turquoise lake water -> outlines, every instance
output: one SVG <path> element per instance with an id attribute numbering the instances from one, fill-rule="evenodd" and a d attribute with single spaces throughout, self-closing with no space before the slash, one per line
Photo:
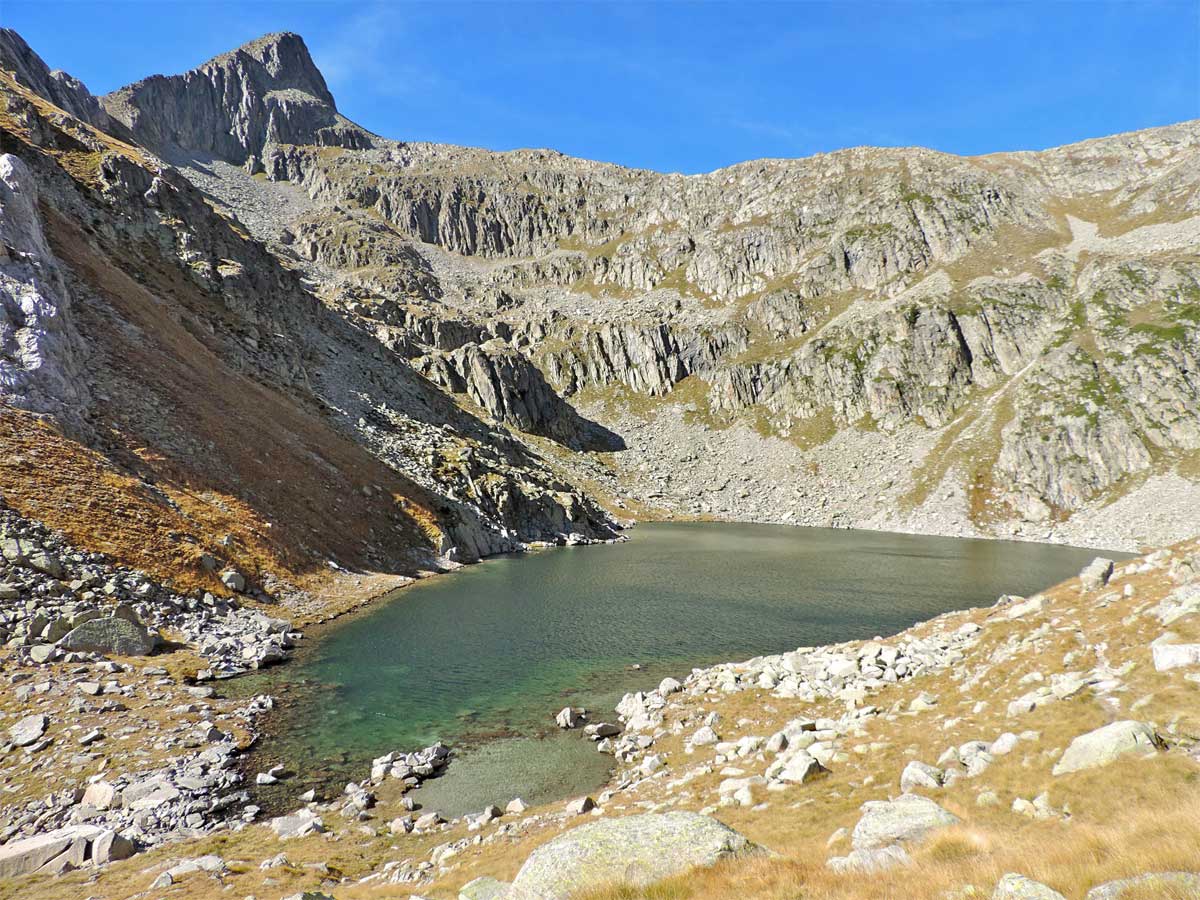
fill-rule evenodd
<path id="1" fill-rule="evenodd" d="M 592 720 L 615 718 L 612 708 L 625 691 L 651 688 L 668 673 L 681 679 L 695 666 L 827 643 L 891 634 L 945 611 L 992 604 L 1001 593 L 1028 594 L 1077 573 L 1097 551 L 1028 543 L 926 537 L 878 532 L 734 524 L 641 524 L 625 543 L 555 549 L 493 559 L 406 589 L 332 630 L 306 658 L 255 677 L 253 688 L 277 692 L 285 702 L 262 757 L 283 760 L 303 774 L 279 787 L 290 798 L 312 784 L 331 791 L 366 775 L 371 758 L 396 749 L 417 749 L 440 739 L 456 748 L 457 756 L 444 777 L 428 783 L 414 795 L 427 807 L 453 816 L 519 796 L 534 803 L 588 791 L 604 781 L 610 760 L 577 732 L 562 733 L 553 725 L 553 713 L 568 704 L 597 711 Z"/>

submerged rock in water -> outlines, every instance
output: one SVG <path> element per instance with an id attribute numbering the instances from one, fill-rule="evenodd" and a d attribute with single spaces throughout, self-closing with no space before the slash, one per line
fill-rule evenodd
<path id="1" fill-rule="evenodd" d="M 559 711 L 555 718 L 556 725 L 563 729 L 573 729 L 582 725 L 586 718 L 586 711 L 582 709 L 574 708 L 568 706 Z"/>

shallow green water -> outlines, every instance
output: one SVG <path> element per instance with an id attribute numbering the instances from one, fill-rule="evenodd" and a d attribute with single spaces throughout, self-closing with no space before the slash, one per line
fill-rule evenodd
<path id="1" fill-rule="evenodd" d="M 608 719 L 623 691 L 652 688 L 666 673 L 682 678 L 694 666 L 826 643 L 889 634 L 947 610 L 991 604 L 1000 593 L 1029 593 L 1074 574 L 1095 555 L 1095 551 L 1024 543 L 922 537 L 887 533 L 730 524 L 656 524 L 637 527 L 624 544 L 557 549 L 491 560 L 410 588 L 332 632 L 306 660 L 272 671 L 258 687 L 285 693 L 286 718 L 265 752 L 292 763 L 311 780 L 333 785 L 365 776 L 371 758 L 394 749 L 415 749 L 441 739 L 461 750 L 446 776 L 428 784 L 416 796 L 428 807 L 453 815 L 519 796 L 534 803 L 588 790 L 604 780 L 608 759 L 577 733 L 559 733 L 552 715 L 566 704 L 589 707 Z M 285 786 L 289 797 L 305 788 L 295 779 Z"/>

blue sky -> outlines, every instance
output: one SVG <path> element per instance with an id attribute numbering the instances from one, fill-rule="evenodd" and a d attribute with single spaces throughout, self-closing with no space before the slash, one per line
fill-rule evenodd
<path id="1" fill-rule="evenodd" d="M 550 147 L 575 155 L 667 171 L 699 172 L 757 157 L 801 156 L 856 145 L 920 145 L 962 154 L 1047 147 L 1094 136 L 1200 118 L 1200 0 L 1150 2 L 1071 0 L 920 2 L 633 3 L 455 3 L 156 0 L 0 0 L 0 24 L 17 29 L 51 66 L 65 68 L 99 94 L 149 74 L 179 72 L 268 31 L 291 30 L 304 35 L 344 114 L 379 134 L 402 140 L 430 140 L 493 148 Z"/>

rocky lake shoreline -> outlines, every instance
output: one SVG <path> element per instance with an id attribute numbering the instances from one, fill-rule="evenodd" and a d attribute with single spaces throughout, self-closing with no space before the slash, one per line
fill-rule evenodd
<path id="1" fill-rule="evenodd" d="M 106 760 L 85 786 L 5 811 L 4 873 L 65 872 L 123 858 L 161 844 L 266 822 L 281 839 L 325 833 L 327 820 L 372 822 L 381 784 L 389 805 L 403 801 L 411 811 L 389 820 L 392 834 L 437 833 L 463 825 L 475 831 L 525 808 L 518 798 L 506 812 L 494 807 L 448 823 L 434 811 L 422 811 L 402 796 L 452 761 L 447 748 L 405 749 L 379 759 L 337 798 L 319 798 L 312 790 L 297 797 L 306 803 L 297 810 L 265 810 L 252 802 L 253 790 L 286 783 L 294 773 L 279 765 L 257 772 L 255 761 L 268 736 L 276 699 L 262 694 L 245 702 L 218 699 L 213 688 L 263 666 L 285 664 L 303 636 L 288 623 L 211 596 L 178 596 L 136 573 L 112 567 L 102 555 L 80 553 L 47 530 L 6 510 L 0 545 L 7 573 L 0 588 L 30 593 L 38 600 L 27 605 L 28 618 L 10 614 L 5 625 L 19 670 L 10 675 L 19 702 L 49 708 L 7 724 L 10 750 L 41 765 L 62 766 L 59 755 L 71 752 L 70 766 L 93 764 L 111 740 L 120 740 L 135 760 L 152 749 L 158 757 L 156 766 L 115 773 Z M 559 714 L 559 727 L 580 728 L 620 767 L 599 803 L 648 780 L 666 766 L 653 737 L 674 694 L 736 693 L 750 686 L 807 703 L 833 698 L 861 702 L 876 688 L 945 669 L 961 661 L 980 628 L 968 622 L 954 630 L 897 645 L 866 643 L 820 648 L 693 671 L 683 682 L 667 677 L 655 692 L 627 694 L 610 721 L 567 708 Z M 779 757 L 764 779 L 730 777 L 721 784 L 718 803 L 700 810 L 707 815 L 727 805 L 754 806 L 759 792 L 805 783 L 825 772 L 839 754 L 829 748 L 874 707 L 862 707 L 847 718 L 790 726 L 769 737 L 722 744 L 714 727 L 719 717 L 706 717 L 684 745 L 687 754 L 712 745 L 732 760 L 769 752 Z M 167 735 L 117 723 L 128 710 L 120 698 L 140 695 L 147 701 L 137 712 L 148 723 L 155 711 L 197 723 L 176 723 Z M 907 861 L 902 850 L 862 846 L 833 868 L 882 866 Z M 388 871 L 389 884 L 428 881 L 437 863 Z M 153 663 L 184 652 L 202 660 L 189 676 Z M 928 766 L 905 771 L 912 784 L 941 786 L 945 772 Z M 1083 583 L 1103 586 L 1112 575 L 1112 562 L 1098 562 L 1082 574 Z M 1004 614 L 1014 620 L 1041 609 L 1042 601 L 1017 599 Z M 61 732 L 59 720 L 67 711 L 103 723 L 91 728 L 77 722 Z M 333 616 L 304 639 L 309 649 L 339 617 Z M 567 813 L 584 814 L 597 804 L 588 797 Z M 157 648 L 168 635 L 168 656 L 141 656 Z M 1081 680 L 1053 693 L 1069 696 L 1088 682 Z M 372 602 L 401 602 L 404 596 L 390 592 Z M 35 672 L 49 668 L 63 673 L 42 681 Z M 188 872 L 159 877 L 159 888 Z M 130 663 L 105 661 L 107 655 L 139 660 Z M 474 844 L 461 838 L 449 855 Z M 1018 700 L 1033 709 L 1042 700 Z"/>

